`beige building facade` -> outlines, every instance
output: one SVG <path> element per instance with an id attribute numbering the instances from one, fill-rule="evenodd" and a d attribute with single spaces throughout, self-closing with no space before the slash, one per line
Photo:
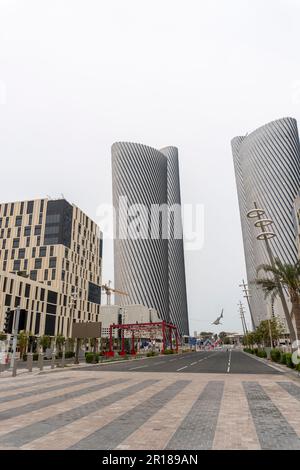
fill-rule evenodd
<path id="1" fill-rule="evenodd" d="M 49 199 L 34 200 L 0 204 L 0 211 L 0 330 L 2 330 L 5 311 L 9 308 L 13 309 L 18 305 L 27 312 L 26 330 L 37 334 L 48 334 L 52 336 L 62 334 L 67 337 L 71 337 L 72 322 L 77 321 L 99 321 L 101 297 L 102 257 L 102 234 L 96 223 L 77 207 L 64 199 L 53 200 Z M 56 302 L 41 300 L 40 295 L 48 297 Z M 39 318 L 39 328 L 34 327 Z M 55 317 L 48 320 L 47 314 Z M 35 333 L 36 328 L 40 333 Z"/>

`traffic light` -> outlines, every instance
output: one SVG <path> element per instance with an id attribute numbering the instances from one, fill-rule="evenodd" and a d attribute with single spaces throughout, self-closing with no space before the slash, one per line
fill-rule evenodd
<path id="1" fill-rule="evenodd" d="M 4 322 L 4 324 L 3 329 L 4 333 L 9 333 L 10 327 L 11 312 L 10 309 L 7 309 L 5 313 Z"/>

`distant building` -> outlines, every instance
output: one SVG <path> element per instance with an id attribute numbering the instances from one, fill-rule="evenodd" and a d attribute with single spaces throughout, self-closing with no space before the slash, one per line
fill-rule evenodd
<path id="1" fill-rule="evenodd" d="M 110 325 L 115 324 L 124 324 L 143 323 L 160 322 L 162 321 L 155 309 L 149 308 L 142 305 L 128 305 L 124 306 L 114 305 L 109 306 L 101 306 L 100 311 L 100 315 L 99 320 L 102 324 L 102 337 L 107 338 L 109 337 L 110 329 Z M 118 337 L 118 329 L 113 330 L 113 335 L 116 339 Z M 125 337 L 131 337 L 131 334 L 125 332 Z"/>
<path id="2" fill-rule="evenodd" d="M 70 338 L 73 321 L 97 321 L 99 317 L 101 296 L 102 236 L 97 224 L 78 208 L 63 199 L 56 200 L 41 199 L 35 200 L 0 204 L 0 277 L 1 281 L 0 302 L 0 330 L 3 329 L 4 311 L 9 308 L 13 309 L 19 306 L 26 312 L 26 323 L 24 329 L 37 335 L 47 334 L 52 336 L 60 333 Z"/>

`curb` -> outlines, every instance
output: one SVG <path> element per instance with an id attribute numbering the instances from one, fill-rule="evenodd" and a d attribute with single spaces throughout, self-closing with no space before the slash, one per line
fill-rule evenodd
<path id="1" fill-rule="evenodd" d="M 131 362 L 149 359 L 157 359 L 160 357 L 164 357 L 164 355 L 157 355 L 159 356 L 144 357 L 136 358 L 132 358 L 125 360 L 123 359 L 111 361 L 101 362 L 93 364 L 91 363 L 87 363 L 73 364 L 75 363 L 68 364 L 64 367 L 55 367 L 54 369 L 38 370 L 30 372 L 25 369 L 22 373 L 20 368 L 19 374 L 15 377 L 21 377 L 25 375 L 26 377 L 29 373 L 32 377 L 35 376 L 44 375 L 46 374 L 71 370 L 96 366 L 104 366 L 107 364 L 115 364 L 122 363 L 127 362 L 125 363 Z M 3 377 L 0 373 L 0 379 L 10 379 L 14 378 L 11 374 Z"/>

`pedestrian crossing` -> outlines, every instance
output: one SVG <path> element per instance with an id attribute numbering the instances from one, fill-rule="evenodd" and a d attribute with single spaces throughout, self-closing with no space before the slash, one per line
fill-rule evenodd
<path id="1" fill-rule="evenodd" d="M 0 380 L 0 449 L 14 449 L 53 450 L 59 449 L 90 450 L 137 449 L 154 450 L 267 449 L 300 449 L 300 382 L 276 375 L 187 374 L 136 372 L 127 373 L 110 371 L 92 372 L 73 370 L 40 376 L 36 375 L 17 382 L 11 379 Z"/>

